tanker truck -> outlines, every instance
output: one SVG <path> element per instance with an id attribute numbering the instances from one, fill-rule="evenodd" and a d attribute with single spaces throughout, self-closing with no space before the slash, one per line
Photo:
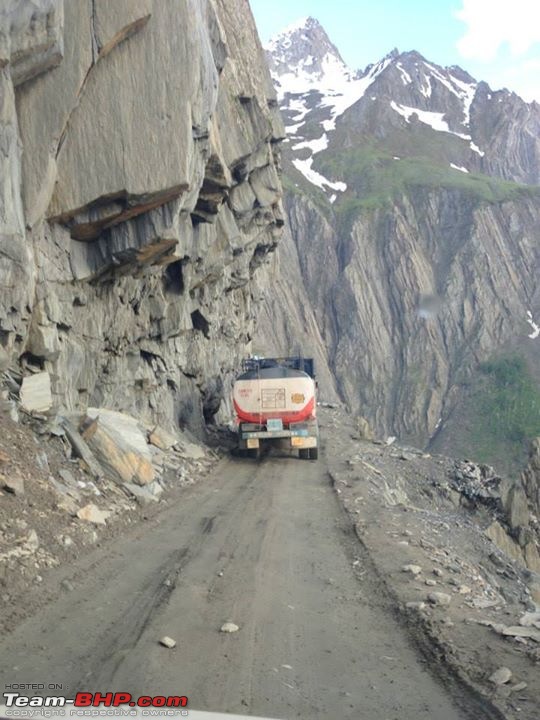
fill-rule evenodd
<path id="1" fill-rule="evenodd" d="M 316 460 L 318 456 L 318 428 L 316 414 L 316 385 L 313 359 L 298 357 L 280 358 L 250 358 L 244 361 L 242 373 L 236 378 L 233 387 L 233 403 L 238 434 L 238 451 L 258 458 L 263 447 L 271 444 L 295 450 L 300 458 Z"/>

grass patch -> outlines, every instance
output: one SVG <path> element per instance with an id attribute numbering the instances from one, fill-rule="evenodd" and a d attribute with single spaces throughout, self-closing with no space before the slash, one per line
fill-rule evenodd
<path id="1" fill-rule="evenodd" d="M 467 193 L 479 201 L 494 203 L 515 199 L 527 195 L 540 196 L 540 188 L 528 186 L 479 174 L 460 172 L 443 163 L 439 163 L 428 157 L 405 157 L 397 161 L 388 153 L 367 144 L 363 146 L 326 154 L 317 158 L 314 167 L 326 177 L 343 179 L 347 183 L 349 191 L 357 201 L 356 206 L 359 210 L 385 207 L 389 205 L 398 197 L 420 187 L 431 189 L 452 189 Z M 343 211 L 348 214 L 352 207 L 350 203 Z"/>
<path id="2" fill-rule="evenodd" d="M 518 465 L 523 462 L 530 440 L 540 435 L 540 392 L 537 384 L 531 376 L 524 359 L 516 355 L 510 355 L 493 359 L 480 365 L 480 382 L 472 397 L 472 419 L 468 443 L 475 458 L 482 461 L 492 463 L 498 458 L 505 458 L 508 462 Z"/>

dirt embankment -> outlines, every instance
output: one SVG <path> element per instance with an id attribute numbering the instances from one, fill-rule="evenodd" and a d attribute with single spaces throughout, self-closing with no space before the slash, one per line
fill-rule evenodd
<path id="1" fill-rule="evenodd" d="M 138 498 L 123 485 L 107 476 L 95 479 L 82 459 L 76 457 L 63 432 L 58 427 L 52 435 L 47 424 L 34 420 L 21 424 L 0 415 L 0 597 L 3 611 L 0 616 L 0 626 L 7 630 L 44 602 L 43 581 L 51 569 L 76 563 L 78 559 L 102 547 L 131 527 L 156 515 L 164 507 L 158 502 L 143 496 Z M 159 485 L 168 497 L 180 488 L 188 486 L 206 476 L 219 457 L 213 450 L 189 442 L 165 452 L 152 446 L 154 467 L 159 476 Z"/>
<path id="2" fill-rule="evenodd" d="M 322 432 L 326 440 L 326 457 L 336 493 L 351 517 L 364 552 L 395 600 L 395 609 L 425 653 L 441 661 L 503 711 L 507 717 L 537 719 L 540 702 L 540 577 L 526 565 L 521 554 L 512 557 L 516 544 L 497 487 L 509 481 L 495 476 L 493 469 L 376 441 L 361 439 L 358 426 L 338 408 L 324 410 L 322 418 Z M 531 514 L 527 530 L 531 535 L 531 542 L 537 542 L 535 517 Z"/>

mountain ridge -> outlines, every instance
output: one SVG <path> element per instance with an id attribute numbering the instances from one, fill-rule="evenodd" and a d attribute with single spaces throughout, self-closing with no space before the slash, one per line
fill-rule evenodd
<path id="1" fill-rule="evenodd" d="M 369 73 L 373 66 L 387 59 L 409 58 L 426 62 L 427 58 L 421 52 L 413 48 L 409 50 L 400 50 L 396 46 L 377 61 L 368 64 L 363 68 L 353 68 L 344 61 L 339 50 L 331 40 L 323 26 L 314 16 L 306 16 L 292 23 L 282 30 L 274 34 L 262 47 L 274 62 L 276 54 L 285 42 L 287 48 L 292 48 L 299 33 L 303 35 L 307 32 L 312 34 L 311 41 L 313 41 L 313 30 L 320 37 L 322 36 L 326 45 L 332 48 L 335 55 L 347 66 L 351 73 L 362 77 Z M 485 81 L 476 79 L 464 68 L 458 64 L 439 67 L 447 71 L 462 75 L 465 81 L 488 85 Z M 511 95 L 515 95 L 526 102 L 519 94 L 506 86 L 492 92 L 504 92 Z M 526 104 L 533 105 L 538 105 L 538 101 L 534 100 Z"/>
<path id="2" fill-rule="evenodd" d="M 393 51 L 358 74 L 338 65 L 340 56 L 324 63 L 331 45 L 319 23 L 294 28 L 273 45 L 275 56 L 284 41 L 293 66 L 271 60 L 270 66 L 287 135 L 282 156 L 288 224 L 277 258 L 270 260 L 275 279 L 286 296 L 285 306 L 304 308 L 297 334 L 323 362 L 324 391 L 340 394 L 354 413 L 365 415 L 378 433 L 398 436 L 404 441 L 427 447 L 436 437 L 449 454 L 461 412 L 471 415 L 472 409 L 462 404 L 471 386 L 482 381 L 480 365 L 513 351 L 523 354 L 534 377 L 539 375 L 531 323 L 540 318 L 540 290 L 538 285 L 540 220 L 540 108 L 507 91 L 494 91 L 459 67 L 443 68 L 414 51 Z M 268 300 L 257 341 L 289 344 L 296 331 Z M 272 316 L 276 327 L 289 328 L 284 335 L 270 327 Z M 301 283 L 289 270 L 300 268 Z M 515 454 L 525 460 L 525 445 Z M 288 262 L 279 264 L 279 255 L 288 257 Z"/>
<path id="3" fill-rule="evenodd" d="M 286 33 L 278 36 L 265 47 L 290 142 L 296 144 L 298 151 L 310 146 L 300 144 L 320 139 L 320 143 L 312 148 L 315 156 L 327 147 L 326 133 L 332 131 L 348 109 L 360 103 L 365 116 L 370 114 L 369 102 L 383 103 L 377 111 L 377 119 L 381 112 L 386 114 L 385 120 L 397 130 L 403 129 L 404 124 L 418 123 L 436 132 L 452 135 L 462 140 L 448 163 L 454 170 L 474 172 L 524 184 L 540 184 L 540 105 L 526 103 L 517 95 L 506 90 L 492 91 L 484 81 L 478 82 L 465 70 L 457 66 L 443 67 L 429 61 L 415 50 L 403 52 L 393 50 L 376 63 L 368 65 L 364 71 L 354 72 L 343 63 L 341 56 L 319 23 L 310 18 L 304 26 L 295 26 Z M 337 189 L 331 185 L 341 178 L 330 178 L 328 183 L 316 175 L 315 158 L 298 157 L 295 165 L 314 185 L 327 185 L 329 191 Z M 510 153 L 507 146 L 515 143 L 510 126 L 515 122 L 521 122 L 522 136 Z M 310 124 L 311 117 L 325 131 L 320 136 Z M 368 127 L 370 135 L 375 135 L 376 127 Z M 285 43 L 286 55 L 281 53 Z"/>

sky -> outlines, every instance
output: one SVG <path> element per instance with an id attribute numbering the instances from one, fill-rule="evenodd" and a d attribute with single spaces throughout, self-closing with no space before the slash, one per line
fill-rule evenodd
<path id="1" fill-rule="evenodd" d="M 528 101 L 540 100 L 540 0 L 250 0 L 261 38 L 265 42 L 289 24 L 309 15 L 319 20 L 349 66 L 357 70 L 375 62 L 396 47 L 401 51 L 417 50 L 429 60 L 444 66 L 459 65 L 478 80 L 486 80 L 494 90 L 505 87 L 516 92 Z"/>

